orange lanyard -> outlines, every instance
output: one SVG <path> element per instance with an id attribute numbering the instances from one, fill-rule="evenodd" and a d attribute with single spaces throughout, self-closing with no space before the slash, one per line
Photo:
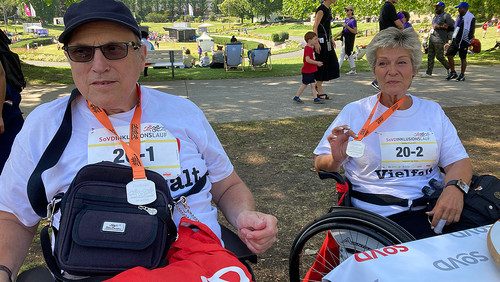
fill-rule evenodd
<path id="1" fill-rule="evenodd" d="M 360 141 L 367 136 L 382 124 L 386 120 L 397 110 L 401 107 L 405 100 L 406 95 L 389 108 L 374 121 L 375 122 L 370 123 L 383 94 L 381 92 L 376 103 L 371 112 L 365 123 L 359 132 L 358 137 L 353 140 Z"/>
<path id="2" fill-rule="evenodd" d="M 139 85 L 136 86 L 137 89 L 139 101 L 136 106 L 132 120 L 130 124 L 129 141 L 130 146 L 122 140 L 117 133 L 114 128 L 109 118 L 105 112 L 99 107 L 88 101 L 87 102 L 90 110 L 103 126 L 116 136 L 120 142 L 128 158 L 130 164 L 133 170 L 133 179 L 145 179 L 146 177 L 144 168 L 142 162 L 138 153 L 140 153 L 140 137 L 141 107 L 141 93 Z"/>

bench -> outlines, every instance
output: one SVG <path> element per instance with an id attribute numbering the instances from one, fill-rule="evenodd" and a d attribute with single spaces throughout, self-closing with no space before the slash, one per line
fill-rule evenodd
<path id="1" fill-rule="evenodd" d="M 174 78 L 174 69 L 177 67 L 182 68 L 184 67 L 183 60 L 183 54 L 182 50 L 148 50 L 147 54 L 145 67 L 149 67 L 158 68 L 163 67 L 168 68 L 172 68 L 172 78 Z"/>

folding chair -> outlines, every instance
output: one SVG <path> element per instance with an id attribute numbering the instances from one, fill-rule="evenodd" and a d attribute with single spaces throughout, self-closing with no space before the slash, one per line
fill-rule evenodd
<path id="1" fill-rule="evenodd" d="M 270 70 L 272 69 L 271 59 L 271 55 L 270 57 L 271 52 L 270 48 L 257 48 L 259 49 L 254 49 L 250 51 L 249 61 L 251 69 L 255 71 L 256 70 L 263 70 L 267 69 Z"/>
<path id="2" fill-rule="evenodd" d="M 244 70 L 243 51 L 243 44 L 241 43 L 228 43 L 225 48 L 224 55 L 224 65 L 226 72 L 231 71 L 239 71 L 243 72 Z M 241 70 L 239 69 L 241 64 Z"/>

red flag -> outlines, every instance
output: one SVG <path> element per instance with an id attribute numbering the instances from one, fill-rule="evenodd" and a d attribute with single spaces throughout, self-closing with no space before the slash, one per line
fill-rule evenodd
<path id="1" fill-rule="evenodd" d="M 26 16 L 31 17 L 32 15 L 31 16 L 31 11 L 30 10 L 26 4 L 24 4 L 25 8 Z"/>
<path id="2" fill-rule="evenodd" d="M 330 232 L 328 232 L 321 248 L 319 251 L 316 259 L 312 266 L 307 273 L 303 281 L 321 281 L 324 276 L 330 272 L 333 268 L 339 264 L 339 247 L 336 241 Z"/>

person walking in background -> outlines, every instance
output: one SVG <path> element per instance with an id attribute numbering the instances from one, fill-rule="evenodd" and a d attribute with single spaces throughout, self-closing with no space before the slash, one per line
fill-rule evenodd
<path id="1" fill-rule="evenodd" d="M 439 2 L 434 5 L 435 11 L 435 15 L 432 21 L 432 28 L 430 34 L 427 52 L 428 56 L 427 67 L 426 73 L 420 76 L 426 78 L 432 76 L 434 65 L 435 58 L 443 65 L 449 74 L 450 66 L 444 55 L 444 44 L 448 42 L 449 38 L 449 33 L 453 31 L 454 21 L 448 13 L 444 12 L 445 6 L 444 2 Z"/>
<path id="2" fill-rule="evenodd" d="M 318 40 L 318 36 L 313 32 L 307 32 L 304 37 L 307 44 L 304 49 L 303 62 L 304 64 L 301 71 L 302 73 L 302 84 L 297 93 L 293 99 L 296 103 L 301 104 L 305 103 L 300 99 L 300 96 L 305 89 L 310 83 L 313 99 L 313 103 L 318 104 L 324 103 L 324 100 L 318 98 L 318 94 L 316 90 L 315 73 L 323 64 L 321 61 L 316 61 L 314 57 L 315 53 L 313 47 L 317 44 Z"/>
<path id="3" fill-rule="evenodd" d="M 404 25 L 400 20 L 397 14 L 394 4 L 398 2 L 400 0 L 387 0 L 382 7 L 380 12 L 379 21 L 379 27 L 380 31 L 381 31 L 389 27 L 396 27 L 400 29 L 404 29 Z"/>
<path id="4" fill-rule="evenodd" d="M 343 25 L 343 29 L 335 36 L 334 41 L 340 36 L 342 43 L 342 48 L 339 57 L 339 69 L 340 69 L 346 55 L 347 55 L 351 69 L 347 74 L 350 75 L 356 75 L 354 56 L 352 53 L 357 32 L 357 22 L 353 15 L 353 7 L 354 6 L 350 5 L 344 9 L 346 14 L 346 18 Z"/>
<path id="5" fill-rule="evenodd" d="M 319 99 L 332 99 L 324 91 L 323 87 L 323 82 L 335 79 L 339 77 L 339 69 L 337 56 L 335 52 L 335 44 L 331 32 L 331 22 L 333 19 L 330 8 L 331 5 L 336 3 L 336 0 L 325 0 L 318 8 L 316 11 L 315 21 L 313 27 L 313 32 L 318 35 L 318 42 L 314 48 L 317 60 L 322 62 L 323 66 L 319 67 L 317 72 L 315 73 L 316 85 Z"/>
<path id="6" fill-rule="evenodd" d="M 485 38 L 487 32 L 488 24 L 490 22 L 486 21 L 483 25 L 482 27 L 483 29 L 483 38 Z"/>
<path id="7" fill-rule="evenodd" d="M 379 19 L 379 30 L 381 31 L 389 27 L 395 27 L 400 29 L 404 29 L 404 25 L 398 16 L 395 8 L 394 4 L 400 0 L 387 0 L 383 5 L 380 12 Z M 377 79 L 375 78 L 370 85 L 378 91 L 380 91 L 380 87 L 379 87 Z"/>
<path id="8" fill-rule="evenodd" d="M 456 79 L 458 81 L 465 81 L 465 74 L 467 63 L 466 59 L 467 55 L 467 51 L 472 42 L 473 37 L 474 39 L 475 23 L 475 16 L 468 11 L 470 5 L 466 2 L 462 2 L 454 8 L 458 8 L 459 15 L 457 17 L 455 21 L 455 27 L 451 43 L 446 54 L 447 55 L 450 68 L 450 72 L 446 80 Z M 461 72 L 458 76 L 455 70 L 454 56 L 458 53 L 461 60 Z"/>
<path id="9" fill-rule="evenodd" d="M 148 32 L 144 31 L 141 31 L 141 43 L 146 46 L 146 49 L 147 51 L 154 50 L 154 46 L 148 39 L 149 35 Z M 144 76 L 148 76 L 147 72 L 148 68 L 148 67 L 145 66 L 144 69 Z"/>

